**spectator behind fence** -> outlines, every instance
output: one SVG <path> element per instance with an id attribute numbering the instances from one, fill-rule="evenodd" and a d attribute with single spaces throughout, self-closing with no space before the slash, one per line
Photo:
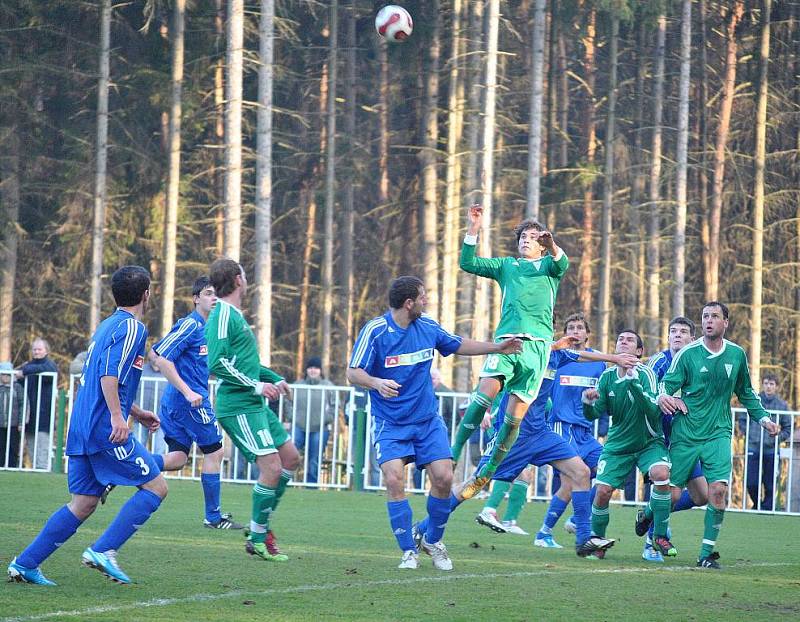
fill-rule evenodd
<path id="1" fill-rule="evenodd" d="M 298 450 L 304 450 L 308 438 L 308 446 L 306 451 L 308 458 L 306 474 L 306 483 L 317 483 L 319 464 L 329 440 L 330 428 L 335 418 L 335 396 L 333 391 L 326 391 L 321 389 L 295 388 L 293 394 L 294 429 L 293 434 L 294 443 Z M 333 383 L 322 376 L 321 359 L 315 356 L 307 360 L 305 377 L 294 385 L 333 386 Z M 320 434 L 322 430 L 322 440 L 320 446 Z M 320 424 L 320 413 L 322 413 L 322 423 Z"/>
<path id="2" fill-rule="evenodd" d="M 10 362 L 1 362 L 0 367 L 0 467 L 13 468 L 19 466 L 19 458 L 21 427 L 24 420 L 24 388 L 14 380 L 15 376 L 13 366 Z"/>
<path id="3" fill-rule="evenodd" d="M 776 444 L 789 439 L 791 432 L 791 416 L 785 415 L 777 417 L 781 431 L 776 439 L 765 432 L 762 436 L 762 429 L 757 421 L 750 420 L 749 425 L 747 413 L 741 413 L 738 417 L 738 429 L 743 436 L 747 434 L 747 454 L 746 485 L 749 496 L 755 508 L 759 508 L 760 487 L 763 483 L 764 494 L 759 509 L 772 511 L 773 507 L 775 468 Z M 773 373 L 765 373 L 762 382 L 762 391 L 759 395 L 763 407 L 769 411 L 787 411 L 789 405 L 777 395 L 778 379 Z M 763 453 L 761 451 L 763 435 Z M 761 476 L 759 481 L 759 471 Z"/>
<path id="4" fill-rule="evenodd" d="M 34 468 L 41 469 L 48 469 L 48 459 L 50 455 L 50 437 L 53 397 L 54 380 L 53 376 L 41 376 L 41 374 L 58 372 L 55 364 L 49 357 L 50 348 L 48 342 L 40 337 L 36 337 L 31 344 L 31 360 L 17 371 L 17 378 L 24 378 L 30 416 L 30 422 L 26 429 L 26 438 L 27 452 Z"/>

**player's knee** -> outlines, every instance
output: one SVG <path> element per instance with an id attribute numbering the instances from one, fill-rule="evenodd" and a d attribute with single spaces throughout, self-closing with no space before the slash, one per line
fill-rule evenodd
<path id="1" fill-rule="evenodd" d="M 714 507 L 718 509 L 724 509 L 726 504 L 727 490 L 727 484 L 724 482 L 713 482 L 709 487 L 708 502 Z"/>
<path id="2" fill-rule="evenodd" d="M 285 451 L 281 451 L 281 458 L 282 468 L 293 471 L 299 467 L 300 463 L 300 454 L 296 447 L 289 442 Z"/>
<path id="3" fill-rule="evenodd" d="M 610 501 L 613 491 L 611 487 L 600 484 L 597 487 L 595 498 L 595 504 L 601 507 L 605 507 Z"/>
<path id="4" fill-rule="evenodd" d="M 452 470 L 447 470 L 441 469 L 436 472 L 430 471 L 429 475 L 431 482 L 431 486 L 436 489 L 440 493 L 445 494 L 449 493 L 452 486 L 453 478 Z"/>
<path id="5" fill-rule="evenodd" d="M 99 503 L 100 499 L 99 497 L 84 495 L 74 495 L 68 506 L 69 509 L 72 514 L 81 521 L 85 521 L 95 510 Z"/>
<path id="6" fill-rule="evenodd" d="M 390 496 L 399 494 L 402 495 L 404 491 L 404 477 L 402 471 L 390 470 L 386 469 L 383 473 L 384 477 L 384 483 Z"/>
<path id="7" fill-rule="evenodd" d="M 655 485 L 667 485 L 669 482 L 669 468 L 664 465 L 658 465 L 652 467 L 649 471 L 649 475 L 651 482 Z"/>
<path id="8" fill-rule="evenodd" d="M 562 470 L 563 474 L 569 478 L 569 484 L 573 487 L 577 487 L 581 489 L 588 489 L 591 481 L 591 470 L 580 459 L 569 461 Z"/>

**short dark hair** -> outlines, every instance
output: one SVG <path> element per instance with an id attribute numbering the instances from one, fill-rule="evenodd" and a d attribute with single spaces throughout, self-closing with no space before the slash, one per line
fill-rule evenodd
<path id="1" fill-rule="evenodd" d="M 570 322 L 581 321 L 584 325 L 587 333 L 591 333 L 589 322 L 582 312 L 577 312 L 570 315 L 565 319 L 564 324 L 564 331 L 566 334 L 567 327 Z"/>
<path id="2" fill-rule="evenodd" d="M 211 265 L 209 271 L 209 276 L 210 284 L 214 287 L 217 297 L 225 297 L 232 293 L 236 288 L 236 276 L 242 275 L 242 266 L 237 262 L 228 258 L 221 258 L 214 261 Z"/>
<path id="3" fill-rule="evenodd" d="M 636 338 L 637 344 L 637 349 L 643 349 L 644 345 L 642 337 L 640 336 L 638 332 L 632 329 L 624 329 L 620 331 L 618 335 L 625 333 L 633 334 Z"/>
<path id="4" fill-rule="evenodd" d="M 410 299 L 414 300 L 418 297 L 420 290 L 424 285 L 423 281 L 417 277 L 413 276 L 401 276 L 396 278 L 391 282 L 388 295 L 390 308 L 397 309 L 402 308 L 406 300 Z"/>
<path id="5" fill-rule="evenodd" d="M 209 276 L 203 275 L 195 280 L 192 287 L 192 296 L 199 296 L 203 290 L 210 286 L 211 282 Z"/>
<path id="6" fill-rule="evenodd" d="M 528 218 L 523 220 L 514 227 L 514 234 L 515 234 L 517 243 L 519 243 L 520 238 L 523 232 L 529 229 L 533 229 L 537 231 L 544 231 L 545 229 L 544 225 L 537 220 Z"/>
<path id="7" fill-rule="evenodd" d="M 669 324 L 668 329 L 675 325 L 684 325 L 688 327 L 690 331 L 690 335 L 694 337 L 696 329 L 694 322 L 688 318 L 683 316 L 676 316 L 671 320 Z"/>
<path id="8" fill-rule="evenodd" d="M 122 307 L 132 307 L 138 305 L 142 300 L 146 291 L 150 288 L 150 274 L 145 268 L 135 265 L 128 265 L 120 268 L 114 272 L 111 278 L 111 286 L 112 292 L 116 305 Z"/>
<path id="9" fill-rule="evenodd" d="M 767 372 L 763 374 L 762 378 L 762 382 L 768 380 L 773 381 L 776 385 L 779 383 L 777 375 L 772 372 Z"/>
<path id="10" fill-rule="evenodd" d="M 721 309 L 723 316 L 725 320 L 729 319 L 729 311 L 728 307 L 724 304 L 718 301 L 709 301 L 703 305 L 702 309 L 713 306 L 717 306 Z"/>

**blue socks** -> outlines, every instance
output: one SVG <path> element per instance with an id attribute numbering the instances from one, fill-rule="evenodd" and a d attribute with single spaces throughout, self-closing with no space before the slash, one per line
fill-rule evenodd
<path id="1" fill-rule="evenodd" d="M 205 507 L 205 519 L 212 523 L 216 523 L 221 520 L 220 503 L 220 473 L 210 474 L 203 473 L 200 477 L 204 495 Z"/>
<path id="2" fill-rule="evenodd" d="M 163 472 L 164 470 L 164 458 L 163 454 L 153 454 L 153 456 L 154 460 L 159 468 L 159 470 Z"/>
<path id="3" fill-rule="evenodd" d="M 387 508 L 391 527 L 399 546 L 402 551 L 416 551 L 416 547 L 413 541 L 412 533 L 412 510 L 407 499 L 396 501 L 387 501 Z"/>
<path id="4" fill-rule="evenodd" d="M 453 499 L 456 497 L 451 494 L 450 498 L 444 499 L 438 498 L 431 495 L 427 499 L 428 522 L 425 533 L 425 541 L 430 544 L 438 542 L 442 539 L 446 524 L 450 514 Z"/>
<path id="5" fill-rule="evenodd" d="M 157 494 L 145 489 L 140 489 L 124 504 L 115 518 L 106 530 L 91 547 L 95 552 L 104 552 L 108 550 L 119 550 L 126 541 L 148 520 L 152 513 L 156 511 L 160 505 L 162 500 Z"/>
<path id="6" fill-rule="evenodd" d="M 576 543 L 579 547 L 591 537 L 591 507 L 592 503 L 591 498 L 594 495 L 589 491 L 572 491 L 572 501 L 574 512 L 574 522 L 576 526 Z"/>
<path id="7" fill-rule="evenodd" d="M 17 563 L 26 568 L 36 568 L 75 533 L 82 522 L 64 505 L 51 515 L 41 531 L 33 541 L 17 558 Z"/>
<path id="8" fill-rule="evenodd" d="M 426 516 L 424 519 L 417 524 L 417 530 L 421 533 L 428 534 L 428 528 L 430 521 L 430 516 Z M 447 516 L 454 511 L 462 502 L 452 493 L 449 500 L 450 508 Z M 426 534 L 426 541 L 431 542 L 428 538 Z M 430 513 L 430 505 L 428 509 Z"/>
<path id="9" fill-rule="evenodd" d="M 542 533 L 550 533 L 564 512 L 568 504 L 556 495 L 554 495 L 551 500 L 544 519 Z"/>

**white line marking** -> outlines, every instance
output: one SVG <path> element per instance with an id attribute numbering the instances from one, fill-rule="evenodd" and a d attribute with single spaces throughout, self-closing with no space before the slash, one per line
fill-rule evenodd
<path id="1" fill-rule="evenodd" d="M 499 573 L 479 573 L 430 576 L 401 579 L 396 578 L 358 582 L 313 584 L 295 586 L 257 591 L 247 590 L 238 590 L 213 594 L 196 594 L 191 596 L 174 598 L 161 598 L 116 605 L 95 606 L 78 610 L 58 611 L 28 616 L 11 617 L 3 618 L 0 622 L 32 622 L 60 617 L 78 617 L 119 612 L 143 608 L 160 607 L 200 602 L 206 602 L 245 596 L 265 596 L 307 592 L 340 590 L 344 588 L 349 590 L 376 587 L 384 585 L 408 585 L 431 582 L 446 582 L 476 579 L 480 580 L 504 578 L 534 577 L 570 574 L 620 574 L 674 572 L 710 572 L 687 566 L 666 567 L 616 568 L 611 569 L 593 568 L 582 569 L 566 568 L 562 571 L 548 570 Z M 798 564 L 789 562 L 767 563 L 759 563 L 728 564 L 725 568 L 747 568 L 793 566 Z"/>

